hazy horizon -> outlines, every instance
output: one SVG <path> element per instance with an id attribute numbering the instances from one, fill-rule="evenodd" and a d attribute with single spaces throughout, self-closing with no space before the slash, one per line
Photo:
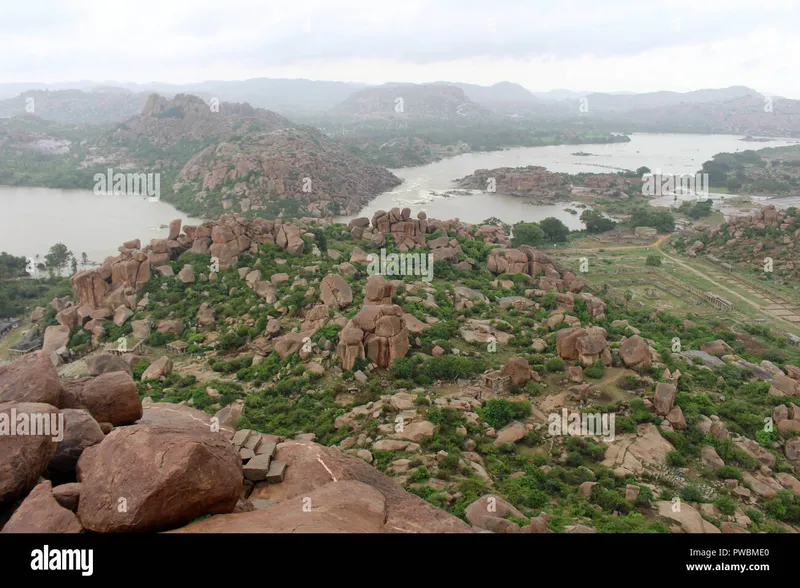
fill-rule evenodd
<path id="1" fill-rule="evenodd" d="M 443 79 L 484 86 L 508 80 L 536 93 L 565 88 L 602 93 L 676 91 L 746 86 L 766 94 L 800 99 L 800 78 L 794 74 L 800 40 L 795 33 L 800 22 L 797 0 L 779 0 L 767 3 L 750 0 L 691 2 L 687 0 L 661 0 L 642 6 L 612 1 L 600 7 L 590 0 L 572 0 L 557 4 L 509 0 L 493 3 L 490 13 L 478 2 L 411 0 L 401 3 L 354 0 L 271 2 L 266 6 L 252 0 L 230 0 L 223 5 L 210 0 L 163 2 L 145 0 L 104 3 L 94 0 L 67 5 L 53 0 L 41 0 L 34 11 L 25 5 L 10 5 L 1 25 L 6 49 L 0 57 L 0 83 L 44 84 L 80 80 L 130 80 L 122 83 L 183 85 L 208 81 L 235 81 L 258 78 L 342 81 L 377 85 L 389 82 L 426 83 Z M 119 30 L 136 30 L 133 43 L 120 37 Z"/>

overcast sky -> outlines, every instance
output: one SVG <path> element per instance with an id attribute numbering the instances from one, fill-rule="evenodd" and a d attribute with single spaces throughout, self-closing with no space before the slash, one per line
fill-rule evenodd
<path id="1" fill-rule="evenodd" d="M 261 0 L 0 0 L 0 82 L 62 82 L 80 80 L 182 83 L 262 77 L 308 78 L 372 83 L 450 81 L 490 84 L 508 79 L 536 92 L 559 88 L 594 91 L 681 91 L 742 85 L 800 100 L 800 0 Z"/>

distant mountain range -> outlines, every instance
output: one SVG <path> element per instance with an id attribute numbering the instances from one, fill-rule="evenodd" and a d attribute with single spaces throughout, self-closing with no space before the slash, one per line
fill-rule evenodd
<path id="1" fill-rule="evenodd" d="M 800 102 L 763 94 L 744 86 L 686 92 L 612 93 L 590 93 L 559 89 L 546 92 L 532 92 L 517 83 L 503 82 L 487 86 L 457 82 L 436 82 L 428 84 L 391 83 L 378 86 L 347 82 L 257 78 L 239 81 L 209 81 L 193 84 L 173 84 L 159 83 L 137 84 L 81 81 L 71 84 L 0 84 L 0 96 L 14 94 L 0 102 L 0 118 L 31 114 L 50 120 L 71 124 L 104 124 L 121 122 L 140 112 L 149 94 L 155 92 L 168 98 L 181 94 L 195 95 L 206 101 L 242 103 L 276 112 L 297 122 L 340 122 L 350 120 L 396 122 L 403 120 L 433 119 L 465 122 L 522 119 L 538 124 L 597 124 L 602 131 L 642 131 L 735 133 L 776 136 L 800 136 Z"/>

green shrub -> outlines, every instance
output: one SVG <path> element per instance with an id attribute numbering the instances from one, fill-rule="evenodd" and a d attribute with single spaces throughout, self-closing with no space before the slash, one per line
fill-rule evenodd
<path id="1" fill-rule="evenodd" d="M 742 472 L 737 467 L 726 465 L 721 467 L 715 471 L 715 475 L 721 479 L 734 479 L 742 481 Z"/>
<path id="2" fill-rule="evenodd" d="M 738 506 L 738 502 L 729 496 L 721 496 L 714 502 L 714 506 L 718 508 L 720 512 L 726 515 L 734 515 Z"/>
<path id="3" fill-rule="evenodd" d="M 584 369 L 583 372 L 587 377 L 595 379 L 602 379 L 604 375 L 605 371 L 605 367 L 602 361 L 598 360 L 592 365 Z"/>
<path id="4" fill-rule="evenodd" d="M 686 467 L 686 460 L 684 456 L 680 452 L 676 451 L 672 451 L 667 454 L 666 458 L 666 462 L 669 466 L 676 467 Z"/>
<path id="5" fill-rule="evenodd" d="M 511 401 L 496 398 L 485 401 L 481 407 L 477 411 L 483 421 L 496 429 L 500 429 L 509 423 L 514 420 L 525 418 L 531 414 L 531 404 L 527 401 Z"/>
<path id="6" fill-rule="evenodd" d="M 552 358 L 545 363 L 545 370 L 548 372 L 562 372 L 564 369 L 565 363 L 563 359 L 559 358 Z"/>

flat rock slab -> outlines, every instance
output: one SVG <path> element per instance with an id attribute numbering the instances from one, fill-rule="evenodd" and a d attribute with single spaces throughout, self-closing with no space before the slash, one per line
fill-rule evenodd
<path id="1" fill-rule="evenodd" d="M 271 461 L 268 472 L 266 476 L 266 480 L 270 483 L 279 483 L 283 482 L 285 475 L 287 464 L 286 462 L 276 461 Z"/>
<path id="2" fill-rule="evenodd" d="M 254 482 L 261 481 L 267 479 L 268 474 L 270 471 L 271 456 L 267 454 L 261 454 L 251 458 L 243 468 L 244 477 Z"/>

